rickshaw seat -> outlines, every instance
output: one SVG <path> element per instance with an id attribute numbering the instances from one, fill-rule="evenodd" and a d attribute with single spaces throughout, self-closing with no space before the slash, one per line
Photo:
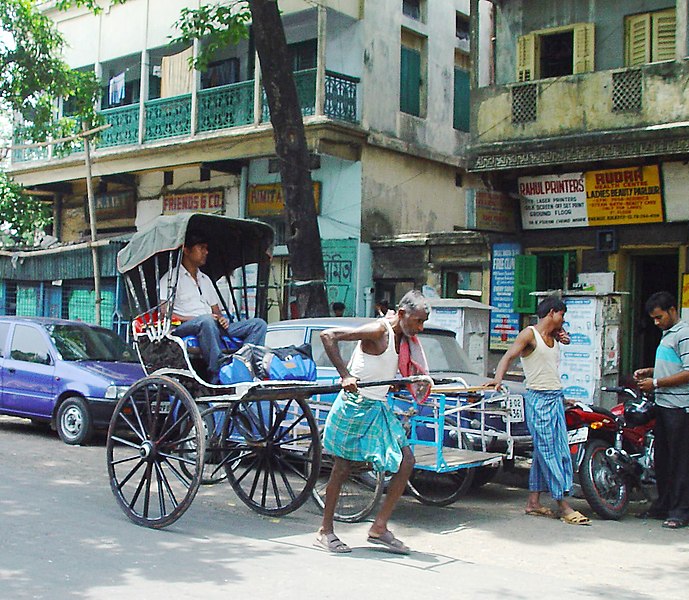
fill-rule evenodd
<path id="1" fill-rule="evenodd" d="M 223 351 L 224 354 L 232 354 L 243 345 L 243 340 L 240 338 L 232 336 L 222 336 L 221 340 L 222 340 L 224 346 Z M 189 335 L 191 336 L 185 336 L 181 338 L 185 343 L 188 353 L 192 356 L 200 355 L 201 353 L 197 336 Z"/>

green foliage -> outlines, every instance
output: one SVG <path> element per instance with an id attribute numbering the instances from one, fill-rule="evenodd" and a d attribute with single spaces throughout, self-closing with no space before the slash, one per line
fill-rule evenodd
<path id="1" fill-rule="evenodd" d="M 93 73 L 72 70 L 60 57 L 64 41 L 51 20 L 38 10 L 36 0 L 1 0 L 0 5 L 0 84 L 0 108 L 20 113 L 25 124 L 21 134 L 34 141 L 41 141 L 54 132 L 57 98 L 70 100 L 80 118 L 89 123 L 95 122 L 94 102 L 99 92 L 99 85 Z"/>
<path id="2" fill-rule="evenodd" d="M 51 222 L 51 207 L 36 197 L 23 194 L 21 186 L 12 181 L 5 173 L 0 172 L 0 213 L 4 222 L 0 227 L 0 246 L 33 245 L 36 232 L 42 229 Z"/>
<path id="3" fill-rule="evenodd" d="M 243 39 L 248 38 L 251 18 L 248 2 L 244 0 L 228 0 L 224 2 L 203 5 L 196 9 L 184 8 L 180 11 L 180 17 L 174 24 L 182 33 L 170 43 L 182 42 L 189 43 L 202 38 L 204 43 L 200 46 L 198 56 L 191 66 L 199 70 L 205 70 L 217 51 L 229 45 L 235 45 Z"/>

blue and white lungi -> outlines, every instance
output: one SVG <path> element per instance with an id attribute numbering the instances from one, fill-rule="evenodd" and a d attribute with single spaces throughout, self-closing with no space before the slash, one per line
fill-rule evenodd
<path id="1" fill-rule="evenodd" d="M 375 470 L 396 473 L 399 469 L 402 459 L 402 448 L 409 445 L 404 428 L 386 402 L 367 398 L 342 390 L 338 395 L 329 412 L 325 425 L 323 436 L 323 444 L 324 452 L 351 461 L 372 463 Z"/>
<path id="2" fill-rule="evenodd" d="M 533 492 L 549 491 L 554 500 L 560 500 L 571 491 L 573 480 L 573 472 L 567 435 L 564 406 L 564 397 L 561 390 L 548 391 L 538 390 L 527 390 L 525 398 L 525 408 L 527 425 L 533 439 L 533 459 L 529 477 L 529 490 Z"/>

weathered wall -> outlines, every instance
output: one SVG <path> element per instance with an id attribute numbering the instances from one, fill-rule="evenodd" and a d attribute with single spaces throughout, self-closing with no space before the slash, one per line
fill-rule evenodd
<path id="1" fill-rule="evenodd" d="M 613 3 L 609 0 L 552 0 L 535 2 L 526 0 L 511 0 L 507 2 L 502 2 L 496 13 L 496 81 L 498 85 L 516 81 L 516 44 L 518 36 L 537 30 L 577 23 L 595 22 L 595 70 L 602 70 L 618 68 L 624 66 L 624 16 L 668 8 L 674 4 L 671 0 L 639 0 Z"/>

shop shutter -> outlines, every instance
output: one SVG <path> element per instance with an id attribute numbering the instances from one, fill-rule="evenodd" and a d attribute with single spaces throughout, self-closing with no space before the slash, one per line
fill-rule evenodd
<path id="1" fill-rule="evenodd" d="M 401 46 L 400 94 L 400 111 L 417 116 L 420 115 L 421 56 L 419 52 L 407 47 Z"/>
<path id="2" fill-rule="evenodd" d="M 573 36 L 573 74 L 589 72 L 594 71 L 594 52 L 595 48 L 594 39 L 594 35 L 595 27 L 593 23 L 583 23 L 574 25 Z"/>
<path id="3" fill-rule="evenodd" d="M 517 82 L 524 82 L 538 79 L 539 75 L 537 67 L 538 59 L 538 36 L 532 33 L 518 37 L 517 45 Z"/>
<path id="4" fill-rule="evenodd" d="M 470 127 L 470 81 L 468 72 L 461 69 L 455 69 L 454 74 L 454 112 L 453 125 L 455 129 L 468 132 Z"/>
<path id="5" fill-rule="evenodd" d="M 645 64 L 651 61 L 650 26 L 650 14 L 644 14 L 626 17 L 625 22 L 625 63 L 627 67 Z"/>
<path id="6" fill-rule="evenodd" d="M 515 269 L 514 300 L 513 307 L 515 312 L 531 314 L 535 312 L 536 306 L 536 297 L 529 295 L 536 290 L 537 266 L 537 257 L 534 255 L 519 255 L 515 257 Z"/>
<path id="7" fill-rule="evenodd" d="M 676 19 L 674 9 L 669 9 L 652 14 L 652 61 L 675 60 Z"/>

